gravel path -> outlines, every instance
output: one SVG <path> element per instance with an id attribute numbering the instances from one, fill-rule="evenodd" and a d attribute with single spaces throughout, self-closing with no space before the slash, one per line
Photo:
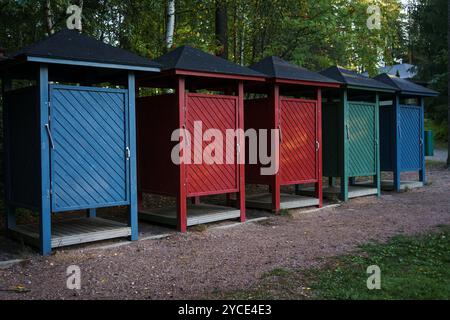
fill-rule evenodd
<path id="1" fill-rule="evenodd" d="M 34 254 L 31 259 L 19 265 L 0 271 L 0 289 L 9 289 L 23 286 L 29 292 L 19 293 L 0 290 L 0 299 L 175 299 L 203 298 L 213 293 L 246 288 L 253 284 L 263 273 L 279 267 L 290 268 L 306 268 L 320 264 L 326 258 L 350 252 L 363 243 L 373 240 L 384 241 L 396 234 L 412 234 L 427 231 L 441 224 L 450 224 L 450 172 L 437 170 L 429 173 L 432 184 L 425 188 L 401 194 L 385 194 L 382 199 L 370 198 L 356 199 L 339 207 L 311 213 L 293 212 L 291 216 L 273 217 L 263 222 L 246 224 L 234 228 L 222 229 L 210 229 L 200 233 L 176 234 L 166 239 L 145 241 L 107 250 L 70 249 L 65 251 L 57 251 L 55 255 L 45 258 Z M 66 289 L 66 267 L 74 264 L 80 266 L 82 273 L 82 290 L 76 293 Z"/>

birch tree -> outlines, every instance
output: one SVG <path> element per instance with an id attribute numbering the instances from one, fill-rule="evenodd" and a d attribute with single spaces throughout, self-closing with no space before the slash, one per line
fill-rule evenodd
<path id="1" fill-rule="evenodd" d="M 167 14 L 166 35 L 166 39 L 165 37 L 166 45 L 166 49 L 168 50 L 172 48 L 173 44 L 174 33 L 175 27 L 175 0 L 168 0 L 167 3 Z"/>
<path id="2" fill-rule="evenodd" d="M 45 21 L 46 29 L 47 34 L 50 35 L 54 34 L 55 30 L 54 32 L 53 16 L 51 8 L 51 1 L 49 0 L 45 0 L 44 3 L 44 17 Z"/>

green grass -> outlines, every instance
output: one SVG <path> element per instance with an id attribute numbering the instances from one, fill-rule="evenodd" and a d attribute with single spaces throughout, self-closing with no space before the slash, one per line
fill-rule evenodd
<path id="1" fill-rule="evenodd" d="M 417 237 L 410 237 L 400 236 L 393 238 L 387 245 L 371 244 L 363 246 L 360 254 L 352 256 L 347 256 L 337 259 L 334 264 L 321 272 L 312 280 L 311 287 L 321 298 L 330 299 L 450 299 L 450 227 L 442 227 L 440 232 Z M 368 290 L 366 285 L 367 277 L 366 270 L 369 265 L 378 265 L 381 270 L 381 290 Z"/>
<path id="2" fill-rule="evenodd" d="M 450 299 L 450 226 L 441 226 L 439 231 L 419 236 L 398 236 L 393 238 L 386 244 L 371 243 L 363 246 L 356 253 L 335 258 L 326 262 L 322 268 L 307 270 L 290 270 L 278 268 L 263 275 L 256 285 L 249 289 L 225 294 L 221 298 L 242 299 L 344 299 L 361 300 L 384 299 L 390 300 L 429 299 Z M 369 276 L 366 272 L 370 265 L 378 265 L 381 270 L 381 290 L 368 290 L 366 284 Z"/>

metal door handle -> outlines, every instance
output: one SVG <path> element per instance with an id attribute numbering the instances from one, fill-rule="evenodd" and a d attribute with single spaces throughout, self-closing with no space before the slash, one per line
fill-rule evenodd
<path id="1" fill-rule="evenodd" d="M 49 140 L 51 149 L 55 149 L 54 141 L 53 139 L 49 125 L 50 124 L 45 124 L 45 126 Z"/>
<path id="2" fill-rule="evenodd" d="M 348 123 L 346 126 L 347 134 L 347 140 L 350 140 L 350 131 Z"/>
<path id="3" fill-rule="evenodd" d="M 398 128 L 399 138 L 403 137 L 402 136 L 401 128 L 400 124 L 398 124 Z"/>
<path id="4" fill-rule="evenodd" d="M 317 153 L 320 149 L 320 145 L 319 141 L 316 141 L 316 151 Z"/>
<path id="5" fill-rule="evenodd" d="M 278 127 L 279 133 L 279 137 L 281 143 L 283 140 L 283 135 L 281 126 Z"/>
<path id="6" fill-rule="evenodd" d="M 128 161 L 131 157 L 131 151 L 129 147 L 126 147 L 126 158 Z"/>

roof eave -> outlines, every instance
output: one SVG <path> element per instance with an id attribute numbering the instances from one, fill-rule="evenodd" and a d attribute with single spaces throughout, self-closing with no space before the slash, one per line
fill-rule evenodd
<path id="1" fill-rule="evenodd" d="M 233 74 L 221 73 L 209 72 L 180 69 L 175 69 L 171 70 L 166 70 L 174 75 L 192 76 L 201 77 L 212 78 L 229 79 L 233 80 L 252 81 L 264 82 L 267 78 L 262 75 L 261 76 L 243 75 Z"/>
<path id="2" fill-rule="evenodd" d="M 276 78 L 271 78 L 267 80 L 269 82 L 279 84 L 288 84 L 297 85 L 312 86 L 317 87 L 336 88 L 340 88 L 341 84 L 337 83 L 319 82 L 302 80 L 286 79 L 278 78 L 274 77 Z"/>
<path id="3" fill-rule="evenodd" d="M 404 95 L 416 96 L 429 97 L 435 97 L 439 96 L 439 94 L 438 92 L 434 93 L 425 93 L 421 92 L 407 91 L 400 91 L 399 94 Z"/>
<path id="4" fill-rule="evenodd" d="M 378 88 L 362 86 L 350 85 L 346 85 L 346 88 L 349 89 L 359 90 L 368 91 L 380 92 L 387 93 L 394 93 L 397 91 L 393 88 L 394 89 L 382 88 Z"/>
<path id="5" fill-rule="evenodd" d="M 160 72 L 162 69 L 155 67 L 150 67 L 131 65 L 120 64 L 106 63 L 95 62 L 89 61 L 78 61 L 65 59 L 53 58 L 47 58 L 35 56 L 27 56 L 25 60 L 29 62 L 50 64 L 69 65 L 76 66 L 93 67 L 102 68 L 124 70 L 132 71 L 155 72 Z"/>

